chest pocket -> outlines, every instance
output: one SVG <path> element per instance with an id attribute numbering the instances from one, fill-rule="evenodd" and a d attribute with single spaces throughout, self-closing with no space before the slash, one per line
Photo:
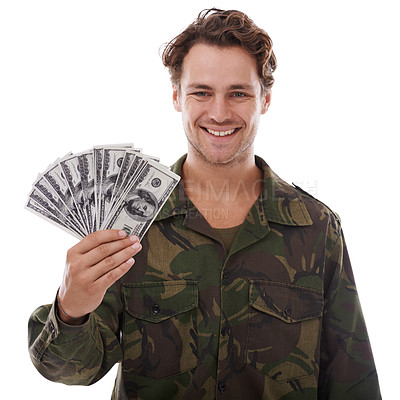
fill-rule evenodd
<path id="1" fill-rule="evenodd" d="M 140 283 L 124 283 L 122 288 L 125 306 L 122 339 L 124 357 L 122 365 L 124 371 L 152 378 L 162 378 L 178 374 L 194 368 L 197 364 L 197 354 L 196 310 L 198 303 L 198 287 L 196 281 L 181 280 L 177 281 L 150 282 Z"/>
<path id="2" fill-rule="evenodd" d="M 319 364 L 319 350 L 321 323 L 321 319 L 323 311 L 323 292 L 294 285 L 265 281 L 250 281 L 249 294 L 250 315 L 249 320 L 246 359 L 246 363 L 279 382 L 284 382 L 308 376 L 317 373 L 315 366 Z"/>

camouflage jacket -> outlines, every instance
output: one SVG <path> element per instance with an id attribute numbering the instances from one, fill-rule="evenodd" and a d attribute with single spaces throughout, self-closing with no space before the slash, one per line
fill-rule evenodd
<path id="1" fill-rule="evenodd" d="M 377 400 L 381 398 L 373 358 L 339 219 L 329 208 L 311 196 L 281 180 L 262 159 L 256 156 L 256 163 L 264 172 L 264 189 L 247 216 L 228 254 L 214 231 L 185 195 L 181 184 L 177 187 L 142 241 L 143 249 L 136 257 L 136 263 L 126 275 L 109 289 L 101 305 L 82 326 L 67 326 L 58 319 L 55 304 L 40 307 L 32 314 L 29 324 L 29 347 L 32 360 L 40 373 L 50 380 L 71 384 L 89 385 L 100 379 L 116 363 L 120 363 L 112 399 L 250 399 L 281 400 L 298 399 Z M 172 168 L 180 174 L 183 157 Z"/>

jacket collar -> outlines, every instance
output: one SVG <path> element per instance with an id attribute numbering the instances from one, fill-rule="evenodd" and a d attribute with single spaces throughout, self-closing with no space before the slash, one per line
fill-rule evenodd
<path id="1" fill-rule="evenodd" d="M 276 175 L 268 165 L 261 157 L 255 156 L 256 165 L 263 171 L 264 186 L 263 191 L 252 208 L 247 218 L 254 219 L 258 216 L 259 221 L 261 225 L 267 226 L 268 222 L 272 222 L 285 225 L 298 226 L 305 226 L 312 225 L 312 220 L 303 201 L 295 188 L 284 181 Z M 182 182 L 180 182 L 171 194 L 169 198 L 157 216 L 156 221 L 162 220 L 176 215 L 193 213 L 198 215 L 198 211 L 187 196 L 184 191 Z M 171 167 L 172 171 L 182 177 L 182 166 L 186 159 L 186 155 L 184 155 Z"/>
<path id="2" fill-rule="evenodd" d="M 286 225 L 299 226 L 305 226 L 312 225 L 312 220 L 302 199 L 295 188 L 283 180 L 276 174 L 272 170 L 268 165 L 261 157 L 255 156 L 256 165 L 264 172 L 264 186 L 262 194 L 263 213 L 267 221 Z"/>

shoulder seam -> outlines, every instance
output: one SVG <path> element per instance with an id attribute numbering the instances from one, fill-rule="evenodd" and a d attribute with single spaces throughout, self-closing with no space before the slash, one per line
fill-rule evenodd
<path id="1" fill-rule="evenodd" d="M 312 195 L 297 185 L 292 182 L 292 185 L 304 195 L 311 197 L 311 198 L 325 206 L 332 214 L 340 226 L 341 224 L 341 220 L 339 215 L 326 204 L 320 200 L 316 198 Z"/>

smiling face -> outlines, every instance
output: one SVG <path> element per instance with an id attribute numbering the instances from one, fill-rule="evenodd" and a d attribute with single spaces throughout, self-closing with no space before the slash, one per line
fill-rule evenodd
<path id="1" fill-rule="evenodd" d="M 184 58 L 179 90 L 173 86 L 173 98 L 175 110 L 182 112 L 183 125 L 188 141 L 188 157 L 198 157 L 204 162 L 214 165 L 231 165 L 253 156 L 253 143 L 257 132 L 260 115 L 267 111 L 270 100 L 270 94 L 263 93 L 257 71 L 256 61 L 247 51 L 239 47 L 220 47 L 201 44 L 195 44 Z"/>

